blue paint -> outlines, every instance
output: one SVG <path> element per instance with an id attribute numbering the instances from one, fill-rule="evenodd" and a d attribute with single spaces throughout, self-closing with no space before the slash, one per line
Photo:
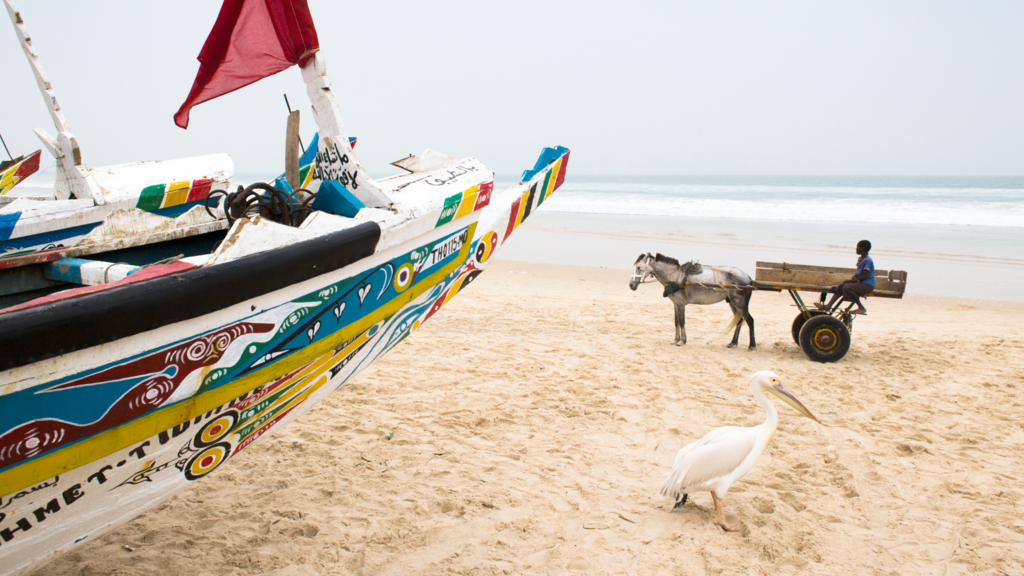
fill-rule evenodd
<path id="1" fill-rule="evenodd" d="M 286 179 L 284 175 L 282 175 L 275 179 L 272 186 L 276 189 L 283 191 L 290 194 L 294 191 L 293 189 Z"/>
<path id="2" fill-rule="evenodd" d="M 316 132 L 309 146 L 306 150 L 304 154 L 300 157 L 299 164 L 300 167 L 311 164 L 315 158 L 318 150 L 319 134 Z"/>
<path id="3" fill-rule="evenodd" d="M 335 181 L 330 180 L 322 182 L 312 205 L 312 209 L 346 217 L 354 217 L 365 205 L 342 185 Z"/>
<path id="4" fill-rule="evenodd" d="M 86 235 L 101 223 L 88 224 L 61 229 L 54 231 L 11 239 L 0 242 L 0 252 L 7 252 L 23 250 L 29 248 L 40 250 L 50 247 L 55 248 L 64 247 L 63 242 L 71 238 Z"/>
<path id="5" fill-rule="evenodd" d="M 79 258 L 70 258 L 57 261 L 43 265 L 43 274 L 45 278 L 56 281 L 79 284 L 84 284 L 82 277 L 82 268 L 88 265 L 113 266 L 113 263 Z M 136 266 L 136 269 L 127 275 L 130 275 L 142 269 Z"/>
<path id="6" fill-rule="evenodd" d="M 13 232 L 15 226 L 22 213 L 20 212 L 15 212 L 13 213 L 0 215 L 0 241 L 4 241 L 8 240 Z"/>
<path id="7" fill-rule="evenodd" d="M 544 148 L 535 164 L 534 169 L 524 171 L 520 182 L 527 182 L 552 163 L 569 151 L 566 147 L 558 146 L 554 148 Z"/>
<path id="8" fill-rule="evenodd" d="M 70 258 L 46 264 L 43 268 L 45 277 L 51 280 L 54 280 L 83 285 L 81 271 L 82 266 L 94 262 L 89 260 L 77 258 Z"/>
<path id="9" fill-rule="evenodd" d="M 196 206 L 203 206 L 205 199 L 203 200 L 185 203 L 175 206 L 150 211 L 150 213 L 167 217 L 176 217 L 186 212 Z"/>

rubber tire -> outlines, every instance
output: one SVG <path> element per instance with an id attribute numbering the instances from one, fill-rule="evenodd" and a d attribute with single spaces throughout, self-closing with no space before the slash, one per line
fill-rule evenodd
<path id="1" fill-rule="evenodd" d="M 807 320 L 800 331 L 800 347 L 810 360 L 823 363 L 836 362 L 844 357 L 850 349 L 851 337 L 849 330 L 840 320 L 828 315 L 819 315 Z"/>
<path id="2" fill-rule="evenodd" d="M 791 332 L 794 342 L 798 345 L 800 345 L 799 335 L 802 327 L 807 320 L 803 313 L 799 313 L 793 321 Z M 827 312 L 818 310 L 808 310 L 812 317 L 827 314 Z"/>

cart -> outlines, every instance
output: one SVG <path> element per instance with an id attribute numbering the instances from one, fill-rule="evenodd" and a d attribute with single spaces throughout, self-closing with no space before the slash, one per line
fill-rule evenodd
<path id="1" fill-rule="evenodd" d="M 794 340 L 811 360 L 824 363 L 837 361 L 844 357 L 850 348 L 852 327 L 854 315 L 849 312 L 854 304 L 842 302 L 829 311 L 807 306 L 798 292 L 820 292 L 820 301 L 823 305 L 829 293 L 833 292 L 833 287 L 854 276 L 856 269 L 780 263 L 757 262 L 754 286 L 755 290 L 788 291 L 800 311 L 792 323 L 792 335 Z M 863 297 L 902 298 L 905 291 L 907 275 L 905 271 L 892 271 L 876 270 L 876 289 Z"/>

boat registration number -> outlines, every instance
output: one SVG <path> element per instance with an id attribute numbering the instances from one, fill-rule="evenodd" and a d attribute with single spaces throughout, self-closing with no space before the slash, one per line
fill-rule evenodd
<path id="1" fill-rule="evenodd" d="M 432 248 L 423 265 L 421 271 L 427 270 L 443 261 L 452 255 L 459 252 L 468 239 L 468 229 L 440 241 Z"/>

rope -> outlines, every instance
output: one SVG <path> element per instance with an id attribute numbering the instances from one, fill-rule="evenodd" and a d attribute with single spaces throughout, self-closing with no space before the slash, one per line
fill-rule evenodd
<path id="1" fill-rule="evenodd" d="M 696 286 L 710 289 L 718 291 L 722 291 L 730 289 L 741 290 L 755 290 L 755 286 L 746 286 L 730 284 L 710 284 L 686 281 L 682 284 L 685 286 Z M 667 282 L 667 284 L 679 285 L 679 282 Z"/>
<path id="2" fill-rule="evenodd" d="M 317 195 L 304 189 L 299 189 L 289 193 L 276 189 L 265 183 L 256 183 L 244 188 L 240 185 L 235 193 L 229 193 L 222 190 L 211 191 L 203 203 L 210 217 L 217 218 L 211 211 L 211 206 L 220 206 L 224 211 L 229 225 L 239 218 L 258 215 L 273 222 L 298 227 L 313 210 L 311 206 Z M 217 199 L 224 196 L 223 202 Z"/>

